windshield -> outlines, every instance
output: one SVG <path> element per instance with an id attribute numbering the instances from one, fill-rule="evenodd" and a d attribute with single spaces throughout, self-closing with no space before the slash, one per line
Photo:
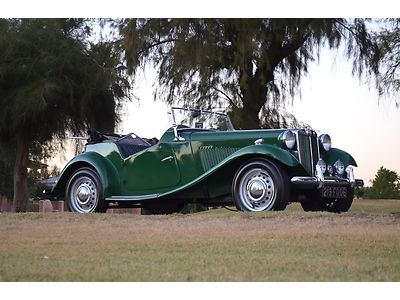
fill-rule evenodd
<path id="1" fill-rule="evenodd" d="M 192 108 L 188 108 L 172 107 L 171 109 L 172 121 L 173 125 L 184 125 L 188 126 L 192 128 L 222 130 L 220 131 L 235 130 L 228 115 L 224 113 Z"/>

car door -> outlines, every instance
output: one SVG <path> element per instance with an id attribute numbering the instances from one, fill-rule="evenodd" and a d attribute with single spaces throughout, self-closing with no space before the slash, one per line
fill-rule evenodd
<path id="1" fill-rule="evenodd" d="M 174 151 L 168 143 L 159 143 L 127 159 L 124 164 L 121 175 L 121 182 L 123 193 L 133 195 L 148 194 L 155 193 L 163 189 L 176 186 L 180 181 L 180 174 Z"/>

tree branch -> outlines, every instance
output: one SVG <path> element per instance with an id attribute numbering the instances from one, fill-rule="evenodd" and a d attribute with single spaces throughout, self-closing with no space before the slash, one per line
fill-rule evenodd
<path id="1" fill-rule="evenodd" d="M 173 38 L 169 38 L 169 39 L 162 40 L 162 41 L 160 40 L 154 43 L 147 46 L 146 47 L 146 48 L 138 52 L 138 56 L 139 55 L 151 49 L 152 48 L 159 46 L 163 44 L 164 44 L 177 41 L 178 39 Z"/>
<path id="2" fill-rule="evenodd" d="M 238 106 L 234 103 L 234 102 L 232 98 L 229 97 L 226 93 L 219 89 L 215 87 L 214 88 L 215 90 L 220 93 L 224 95 L 231 104 L 232 105 L 236 107 Z"/>
<path id="3" fill-rule="evenodd" d="M 336 20 L 337 23 L 350 32 L 355 36 L 358 37 L 356 33 L 349 27 L 339 20 Z"/>

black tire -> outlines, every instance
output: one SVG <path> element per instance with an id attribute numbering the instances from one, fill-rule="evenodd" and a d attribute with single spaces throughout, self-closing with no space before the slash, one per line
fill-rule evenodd
<path id="1" fill-rule="evenodd" d="M 347 212 L 350 208 L 352 204 L 354 196 L 354 191 L 353 187 L 348 189 L 348 194 L 347 198 L 339 199 L 322 199 L 317 191 L 309 194 L 306 201 L 301 202 L 301 205 L 304 211 L 324 211 L 336 213 Z"/>
<path id="2" fill-rule="evenodd" d="M 326 211 L 327 209 L 326 205 L 323 203 L 321 203 L 321 199 L 319 195 L 318 191 L 312 191 L 307 193 L 306 198 L 304 201 L 300 202 L 303 209 L 303 210 L 307 212 Z"/>
<path id="3" fill-rule="evenodd" d="M 277 211 L 285 209 L 290 199 L 290 184 L 286 173 L 278 164 L 268 160 L 262 159 L 258 159 L 254 160 L 250 160 L 240 167 L 234 177 L 232 185 L 232 194 L 236 208 L 241 211 Z"/>
<path id="4" fill-rule="evenodd" d="M 72 212 L 83 213 L 93 213 L 91 212 L 105 213 L 108 208 L 108 202 L 103 199 L 103 188 L 97 172 L 96 172 L 90 168 L 84 167 L 75 171 L 69 179 L 66 186 L 66 195 L 65 197 L 67 209 Z"/>
<path id="5" fill-rule="evenodd" d="M 328 203 L 328 209 L 327 211 L 336 213 L 347 212 L 350 208 L 352 204 L 354 196 L 354 188 L 349 188 L 347 194 L 347 198 L 340 199 L 336 199 L 330 203 Z"/>

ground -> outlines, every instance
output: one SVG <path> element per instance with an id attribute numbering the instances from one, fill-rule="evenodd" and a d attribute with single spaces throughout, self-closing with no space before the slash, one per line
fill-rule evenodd
<path id="1" fill-rule="evenodd" d="M 68 213 L 50 213 L 0 214 L 0 281 L 217 281 L 376 281 L 400 281 L 400 200 L 357 200 L 348 213 L 339 214 L 303 212 L 298 204 L 291 204 L 285 212 L 255 213 L 233 212 L 221 209 L 187 215 L 176 214 L 168 216 L 144 216 L 128 214 L 97 214 L 83 215 Z"/>

